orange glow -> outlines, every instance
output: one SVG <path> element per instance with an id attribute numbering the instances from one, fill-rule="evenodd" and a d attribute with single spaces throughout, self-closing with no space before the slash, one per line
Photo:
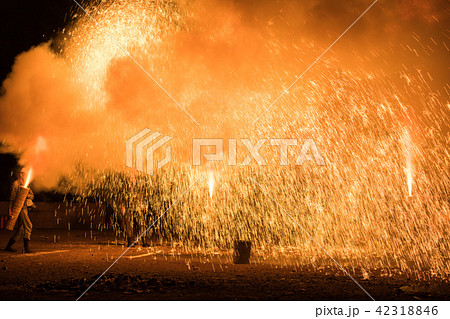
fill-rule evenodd
<path id="1" fill-rule="evenodd" d="M 47 149 L 47 143 L 46 139 L 41 136 L 39 136 L 36 142 L 35 150 L 35 154 L 38 155 L 42 152 L 46 151 Z"/>

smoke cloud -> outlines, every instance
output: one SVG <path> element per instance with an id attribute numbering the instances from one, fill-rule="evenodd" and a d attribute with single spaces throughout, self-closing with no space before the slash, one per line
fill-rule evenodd
<path id="1" fill-rule="evenodd" d="M 96 24 L 81 12 L 77 13 L 71 25 L 52 43 L 44 43 L 17 56 L 11 74 L 3 81 L 0 102 L 0 139 L 4 141 L 4 150 L 20 153 L 22 164 L 33 166 L 38 184 L 44 187 L 54 187 L 61 175 L 70 173 L 76 163 L 81 162 L 90 167 L 124 169 L 125 140 L 145 127 L 174 137 L 175 157 L 188 158 L 189 153 L 186 147 L 192 137 L 235 137 L 241 134 L 256 134 L 270 130 L 290 134 L 295 128 L 284 126 L 278 131 L 274 127 L 274 117 L 263 118 L 259 127 L 253 128 L 249 125 L 330 44 L 371 4 L 367 1 L 309 1 L 245 1 L 145 2 L 110 1 L 90 9 L 91 14 L 108 32 L 125 49 L 199 122 L 199 127 Z M 446 100 L 442 95 L 447 84 L 446 62 L 447 52 L 445 28 L 448 24 L 447 2 L 438 0 L 429 2 L 399 0 L 376 4 L 305 77 L 305 81 L 280 105 L 286 109 L 293 108 L 302 103 L 318 104 L 327 90 L 312 90 L 313 86 L 322 82 L 329 88 L 334 86 L 328 78 L 330 65 L 339 70 L 370 73 L 381 78 L 391 93 L 396 87 L 408 96 L 407 82 L 412 81 L 441 97 L 437 105 L 442 105 Z M 310 90 L 312 102 L 301 96 L 302 90 Z M 306 125 L 315 118 L 299 123 Z M 407 80 L 401 73 L 409 74 Z M 62 48 L 56 53 L 54 47 Z"/>

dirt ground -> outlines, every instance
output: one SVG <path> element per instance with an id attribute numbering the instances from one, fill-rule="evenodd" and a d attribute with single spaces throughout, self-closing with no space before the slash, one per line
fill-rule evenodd
<path id="1" fill-rule="evenodd" d="M 33 254 L 21 254 L 22 242 L 17 242 L 15 247 L 19 252 L 13 253 L 3 251 L 10 234 L 7 230 L 0 230 L 0 300 L 76 300 L 113 262 L 117 261 L 95 285 L 80 300 L 370 300 L 368 296 L 346 275 L 339 269 L 327 268 L 316 271 L 303 267 L 288 266 L 274 262 L 252 263 L 245 265 L 233 264 L 230 258 L 219 253 L 208 256 L 183 252 L 173 252 L 169 245 L 154 245 L 149 248 L 132 248 L 122 258 L 116 260 L 126 249 L 120 242 L 116 245 L 113 234 L 104 232 L 91 234 L 81 231 L 34 231 L 31 246 Z M 377 300 L 450 300 L 450 284 L 448 279 L 416 280 L 400 274 L 387 276 L 370 271 L 371 276 L 364 276 L 357 270 L 354 278 Z"/>

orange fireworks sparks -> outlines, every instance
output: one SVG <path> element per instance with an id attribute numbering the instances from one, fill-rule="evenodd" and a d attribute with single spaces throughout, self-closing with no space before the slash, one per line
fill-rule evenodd
<path id="1" fill-rule="evenodd" d="M 54 97 L 53 82 L 47 79 L 51 89 L 48 97 L 35 88 L 39 98 L 22 98 L 22 90 L 10 88 L 15 79 L 11 78 L 2 103 L 29 109 L 28 101 L 50 101 L 58 114 L 68 101 L 67 123 L 78 122 L 72 128 L 59 127 L 38 140 L 37 150 L 76 144 L 60 162 L 69 162 L 71 170 L 61 172 L 62 190 L 76 193 L 81 200 L 91 198 L 119 209 L 138 197 L 156 218 L 195 180 L 201 177 L 208 185 L 195 186 L 149 231 L 162 241 L 183 242 L 184 247 L 207 249 L 232 247 L 236 239 L 254 242 L 255 252 L 264 251 L 260 256 L 280 256 L 293 263 L 310 263 L 320 268 L 319 250 L 285 214 L 251 179 L 258 181 L 268 192 L 314 239 L 343 264 L 388 269 L 392 267 L 413 273 L 427 269 L 444 276 L 450 272 L 448 263 L 436 245 L 450 228 L 444 217 L 450 214 L 448 199 L 450 184 L 448 169 L 448 84 L 438 87 L 437 81 L 417 63 L 439 50 L 447 50 L 447 42 L 406 34 L 411 42 L 371 49 L 360 56 L 354 53 L 355 48 L 347 43 L 326 55 L 253 126 L 254 121 L 323 51 L 319 44 L 290 30 L 292 24 L 280 25 L 291 13 L 279 12 L 280 19 L 246 19 L 232 8 L 222 5 L 216 16 L 209 14 L 207 3 L 156 1 L 110 1 L 87 9 L 95 21 L 81 13 L 71 28 L 65 31 L 61 52 L 44 61 L 57 61 L 49 77 L 69 75 L 70 81 L 63 81 L 63 94 Z M 220 175 L 190 166 L 192 137 L 234 138 L 312 138 L 323 153 L 326 165 L 276 166 L 280 154 L 267 157 L 268 166 L 232 166 L 221 168 Z M 143 127 L 147 127 L 173 137 L 173 161 L 153 176 L 136 174 L 134 184 L 128 171 L 124 170 L 125 139 Z M 167 96 L 124 52 L 121 46 L 198 120 L 200 127 L 195 127 Z M 214 205 L 205 205 L 214 196 Z"/>

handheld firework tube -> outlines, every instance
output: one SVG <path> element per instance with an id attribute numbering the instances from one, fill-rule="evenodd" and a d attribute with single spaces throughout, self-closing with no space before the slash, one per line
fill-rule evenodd
<path id="1" fill-rule="evenodd" d="M 29 191 L 29 188 L 28 188 L 21 186 L 19 190 L 13 203 L 11 211 L 12 215 L 9 219 L 7 223 L 5 228 L 8 230 L 12 231 L 13 230 L 19 214 L 23 207 Z"/>

